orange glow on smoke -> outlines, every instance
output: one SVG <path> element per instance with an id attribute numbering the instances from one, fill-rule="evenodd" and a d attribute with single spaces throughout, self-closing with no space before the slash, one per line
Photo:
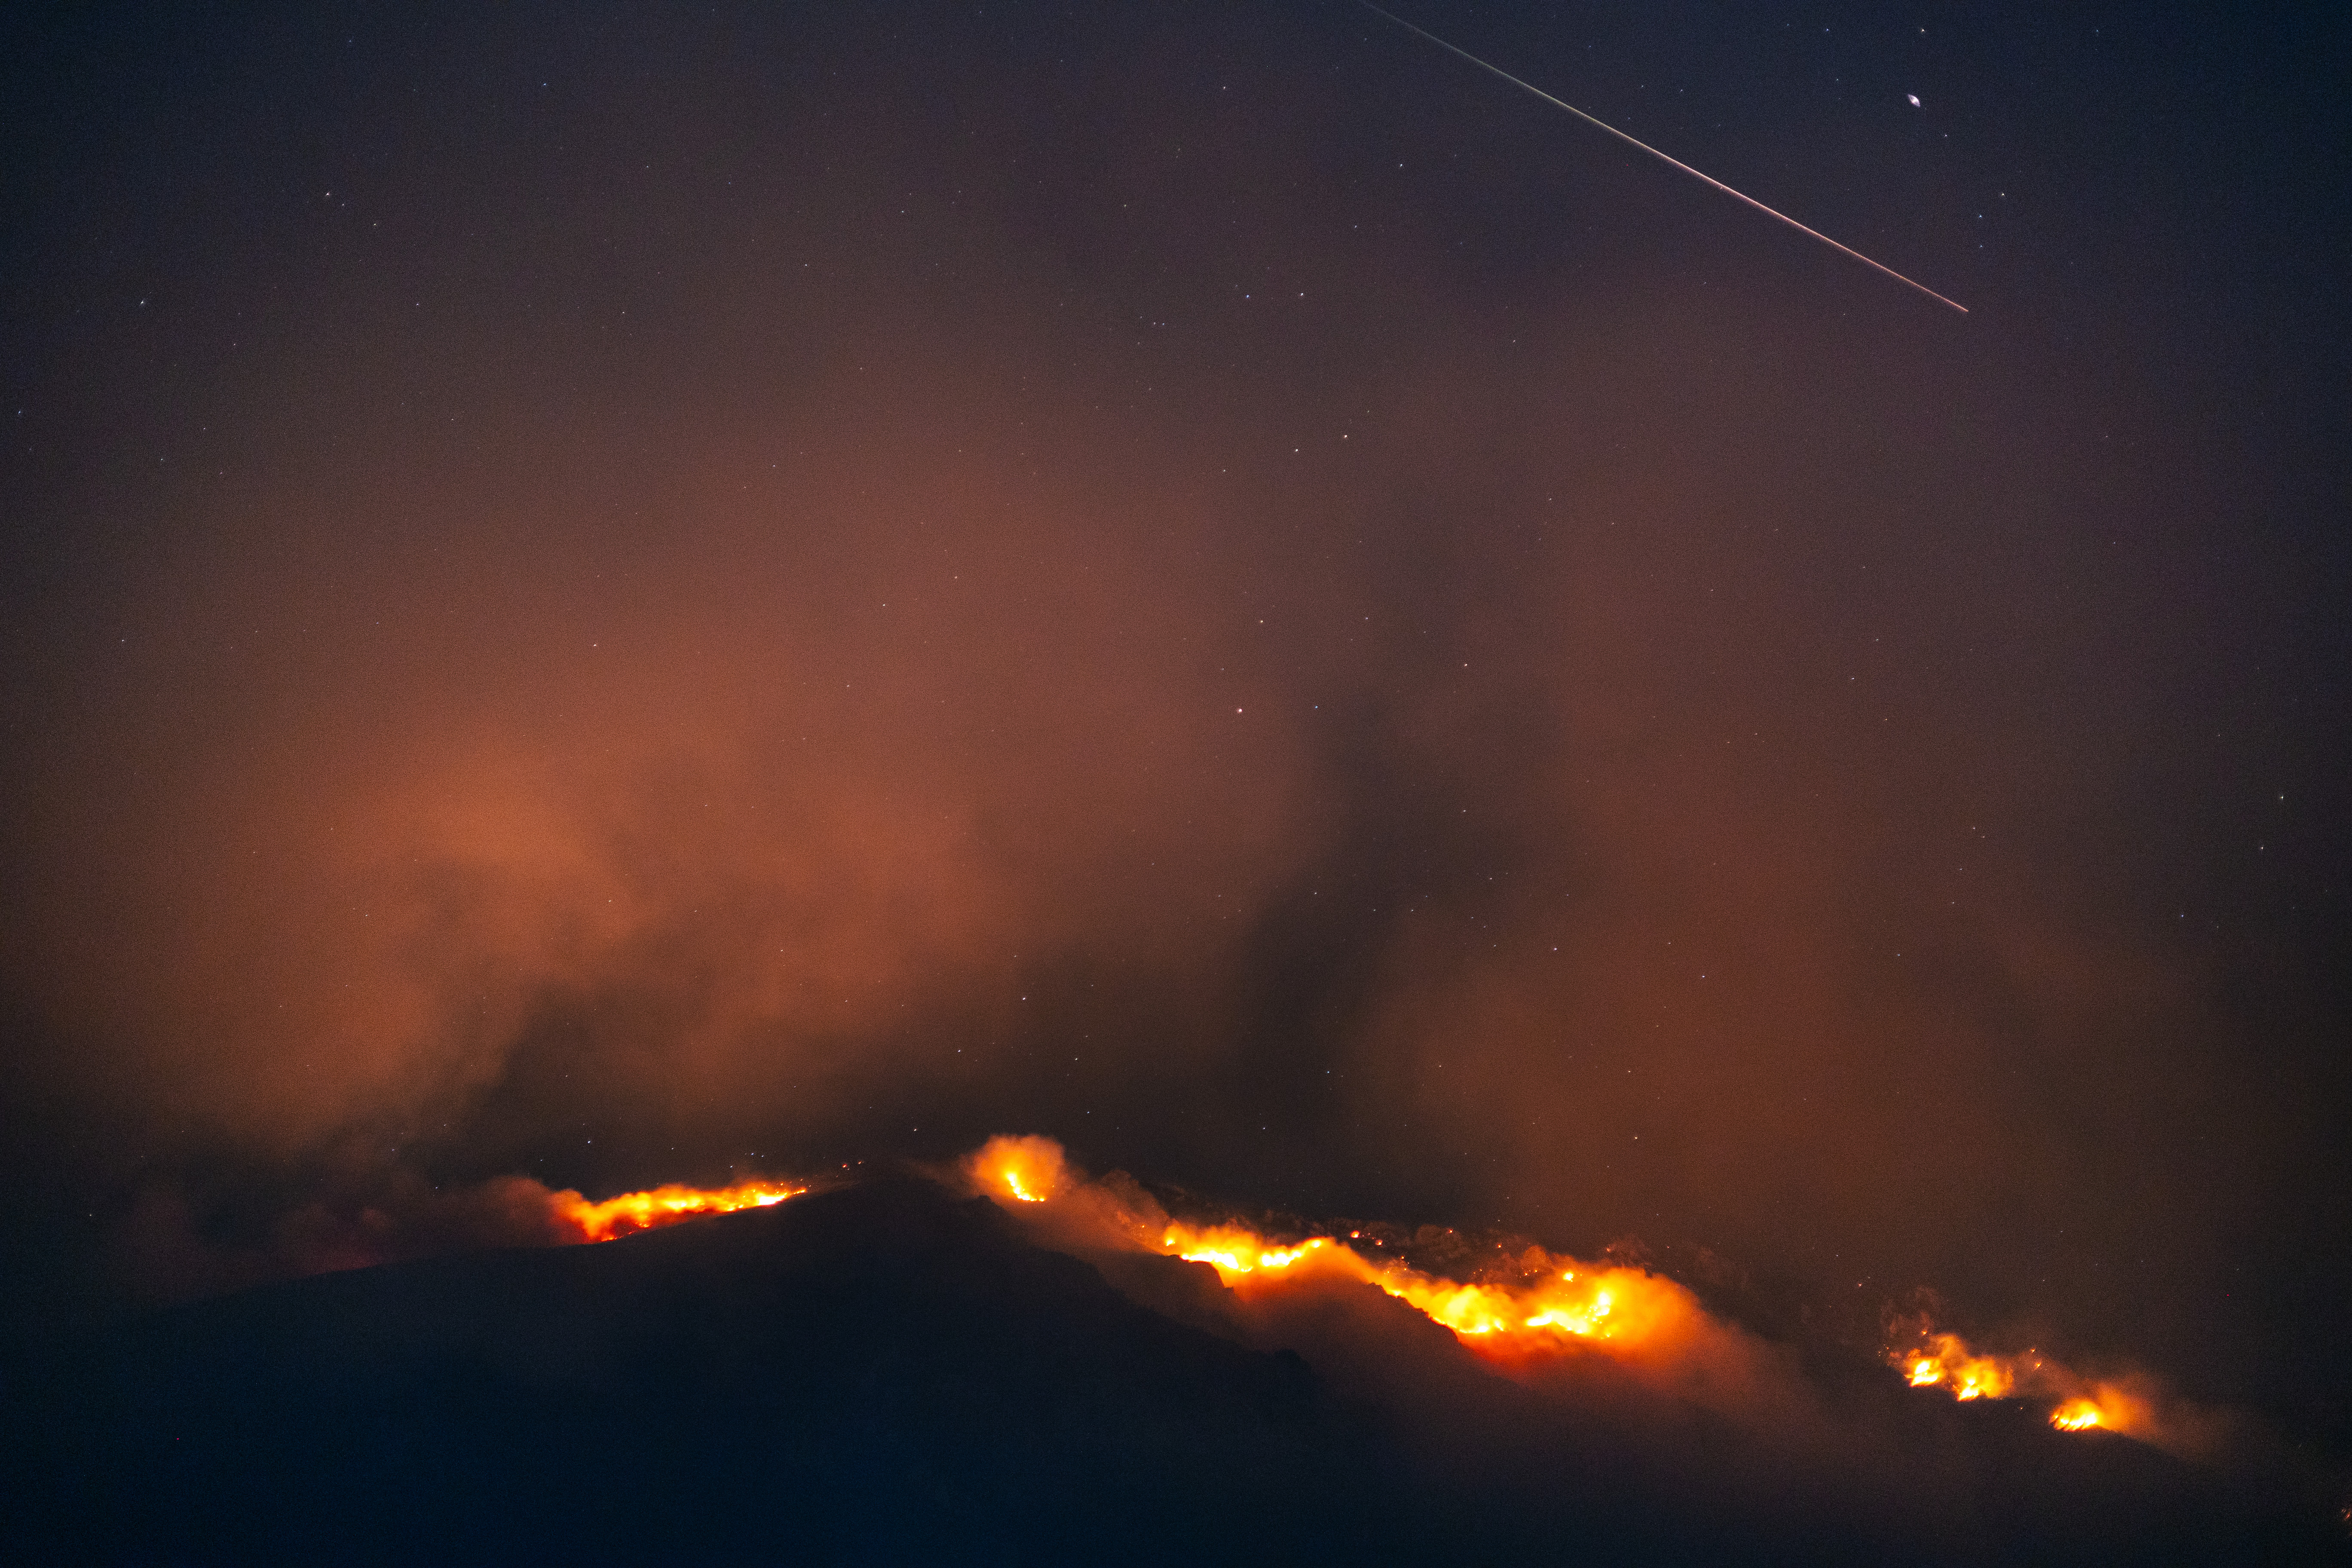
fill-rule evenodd
<path id="1" fill-rule="evenodd" d="M 1045 1137 L 994 1137 L 966 1162 L 967 1173 L 976 1184 L 992 1195 L 1002 1194 L 1024 1203 L 1040 1203 L 1058 1194 L 1069 1184 L 1063 1152 L 1058 1144 Z"/>
<path id="2" fill-rule="evenodd" d="M 697 1189 L 673 1184 L 641 1192 L 624 1194 L 600 1203 L 590 1203 L 579 1192 L 569 1190 L 551 1194 L 550 1202 L 557 1220 L 576 1230 L 582 1242 L 601 1242 L 701 1216 L 772 1205 L 806 1192 L 806 1187 L 753 1181 L 718 1189 Z"/>

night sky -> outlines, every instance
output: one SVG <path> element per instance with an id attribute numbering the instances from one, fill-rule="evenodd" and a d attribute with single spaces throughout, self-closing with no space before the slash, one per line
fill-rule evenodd
<path id="1" fill-rule="evenodd" d="M 1972 1335 L 2132 1368 L 2323 1448 L 2352 1447 L 2352 434 L 2347 416 L 2352 55 L 2341 8 L 1791 5 L 1415 5 L 1412 20 L 1968 306 L 1960 316 L 1344 3 L 13 8 L 0 28 L 0 1164 L 13 1330 L 453 1244 L 464 1192 L 511 1173 L 591 1193 L 962 1152 L 999 1131 L 1056 1136 L 1078 1160 L 1304 1214 L 1509 1227 L 1559 1247 L 1703 1247 L 1823 1310 L 1937 1298 Z"/>

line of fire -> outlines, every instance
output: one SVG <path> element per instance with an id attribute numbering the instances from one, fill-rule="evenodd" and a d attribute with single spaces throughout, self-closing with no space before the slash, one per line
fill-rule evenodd
<path id="1" fill-rule="evenodd" d="M 1200 1225 L 1172 1219 L 1136 1194 L 1088 1181 L 1070 1167 L 1060 1146 L 1047 1138 L 1001 1136 L 966 1159 L 961 1173 L 975 1190 L 1013 1209 L 1076 1205 L 1094 1234 L 1125 1246 L 1210 1266 L 1227 1289 L 1249 1296 L 1337 1279 L 1371 1285 L 1452 1331 L 1465 1346 L 1506 1372 L 1583 1349 L 1627 1358 L 1672 1359 L 1706 1334 L 1728 1332 L 1683 1284 L 1645 1268 L 1584 1261 L 1531 1246 L 1484 1278 L 1458 1281 L 1381 1254 L 1386 1243 L 1358 1231 L 1278 1240 L 1238 1222 Z M 2086 1378 L 2032 1349 L 2014 1357 L 1985 1353 L 1923 1319 L 1902 1322 L 1885 1358 L 1914 1388 L 1942 1390 L 1958 1401 L 2022 1399 L 2045 1405 L 2053 1428 L 2145 1435 L 2152 1422 L 2147 1400 L 2116 1384 Z M 704 1216 L 774 1205 L 810 1191 L 809 1184 L 754 1180 L 709 1190 L 670 1184 L 593 1203 L 574 1190 L 551 1194 L 553 1215 L 581 1243 L 601 1242 Z"/>

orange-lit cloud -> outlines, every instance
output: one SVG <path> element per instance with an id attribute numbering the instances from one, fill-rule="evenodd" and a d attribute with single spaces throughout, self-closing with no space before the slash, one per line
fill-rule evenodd
<path id="1" fill-rule="evenodd" d="M 75 294 L 29 394 L 8 606 L 0 775 L 0 984 L 30 1161 L 158 1281 L 208 1277 L 203 1257 L 371 1257 L 362 1216 L 515 1170 L 587 1193 L 734 1179 L 777 1150 L 942 1158 L 995 1125 L 1053 1125 L 1092 1163 L 1176 1173 L 1317 1213 L 1411 1212 L 1541 1235 L 1585 1256 L 1629 1232 L 1692 1241 L 1791 1279 L 1809 1304 L 1943 1285 L 1985 1322 L 2041 1311 L 2073 1331 L 2001 1343 L 2247 1345 L 2210 1260 L 2292 1222 L 2328 1237 L 2343 1166 L 2313 1070 L 2245 1071 L 2276 1037 L 2237 1016 L 2273 949 L 2214 891 L 2257 864 L 2286 789 L 2164 549 L 2155 515 L 2235 518 L 2243 497 L 2215 480 L 2190 506 L 2118 431 L 2177 391 L 1997 338 L 1965 348 L 1744 248 L 1732 224 L 1688 231 L 1611 172 L 1568 191 L 1527 178 L 1517 136 L 1444 99 L 1381 93 L 1428 74 L 1267 12 L 1253 110 L 1205 110 L 1197 85 L 1226 79 L 1234 19 L 1097 8 L 1004 72 L 995 19 L 916 61 L 877 32 L 759 57 L 828 62 L 788 90 L 660 52 L 525 137 L 458 137 L 429 96 L 339 94 L 309 147 L 400 150 L 315 184 L 355 201 L 346 248 L 317 250 L 321 209 L 257 216 L 212 185 L 229 157 L 136 188 L 209 191 L 104 236 L 58 229 L 58 276 L 161 246 L 185 325 Z M 1423 161 L 1416 148 L 1461 135 L 1495 156 Z"/>

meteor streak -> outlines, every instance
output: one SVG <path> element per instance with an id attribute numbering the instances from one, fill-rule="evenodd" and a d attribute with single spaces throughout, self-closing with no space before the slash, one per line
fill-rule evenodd
<path id="1" fill-rule="evenodd" d="M 1449 52 L 1726 194 L 1753 208 L 1837 250 L 1965 315 L 1967 308 L 1907 277 L 1755 199 L 1515 76 L 1366 0 L 1358 0 L 1364 7 Z"/>

